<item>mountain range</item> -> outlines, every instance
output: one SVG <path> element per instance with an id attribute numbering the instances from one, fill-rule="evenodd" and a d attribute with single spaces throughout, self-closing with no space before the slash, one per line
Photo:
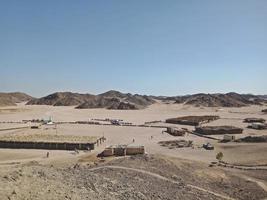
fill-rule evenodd
<path id="1" fill-rule="evenodd" d="M 157 101 L 161 101 L 171 103 L 190 105 L 196 106 L 211 107 L 239 107 L 251 105 L 259 105 L 267 103 L 267 95 L 238 94 L 233 92 L 224 94 L 219 93 L 211 94 L 200 93 L 198 94 L 171 97 L 159 96 L 151 96 L 135 94 L 126 93 L 122 93 L 114 90 L 109 91 L 101 94 L 96 95 L 90 94 L 84 94 L 69 92 L 57 92 L 44 97 L 38 98 L 34 98 L 24 93 L 0 93 L 0 106 L 13 106 L 17 103 L 23 102 L 27 101 L 27 105 L 40 105 L 63 106 L 75 106 L 75 108 L 79 109 L 102 108 L 120 110 L 133 110 L 146 108 L 148 106 L 153 104 Z"/>
<path id="2" fill-rule="evenodd" d="M 112 90 L 98 95 L 87 94 L 83 94 L 67 92 L 59 92 L 37 99 L 33 99 L 26 104 L 29 105 L 42 105 L 65 106 L 76 106 L 77 109 L 102 108 L 111 109 L 131 110 L 138 109 L 142 109 L 156 102 L 155 100 L 145 95 L 132 94 L 128 93 L 126 94 L 116 91 Z"/>
<path id="3" fill-rule="evenodd" d="M 219 93 L 211 94 L 208 94 L 202 93 L 190 95 L 171 97 L 167 97 L 162 100 L 170 100 L 174 101 L 179 104 L 182 103 L 188 105 L 200 106 L 207 107 L 239 107 L 251 105 L 260 105 L 267 102 L 267 100 L 264 95 L 260 95 L 244 94 L 240 94 L 232 92 L 224 94 Z"/>

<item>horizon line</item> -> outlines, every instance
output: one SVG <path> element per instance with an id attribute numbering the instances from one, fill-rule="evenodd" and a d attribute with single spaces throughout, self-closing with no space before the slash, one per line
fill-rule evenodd
<path id="1" fill-rule="evenodd" d="M 44 97 L 57 93 L 67 93 L 67 92 L 71 93 L 82 94 L 99 95 L 110 91 L 119 92 L 124 94 L 141 95 L 149 96 L 164 97 L 172 97 L 183 96 L 201 94 L 225 94 L 234 93 L 242 95 L 253 95 L 258 96 L 263 95 L 267 95 L 267 93 L 263 93 L 259 94 L 247 92 L 246 93 L 242 92 L 229 91 L 227 92 L 196 92 L 184 94 L 170 95 L 164 95 L 156 94 L 158 95 L 139 93 L 132 92 L 128 92 L 117 90 L 113 90 L 107 90 L 103 92 L 97 93 L 83 92 L 79 91 L 67 90 L 60 90 L 48 93 L 48 94 L 37 97 L 34 95 L 33 95 L 30 93 L 22 91 L 7 91 L 9 92 L 4 91 L 0 91 L 0 93 L 10 94 L 13 93 L 22 93 L 30 96 L 34 98 L 40 98 Z"/>

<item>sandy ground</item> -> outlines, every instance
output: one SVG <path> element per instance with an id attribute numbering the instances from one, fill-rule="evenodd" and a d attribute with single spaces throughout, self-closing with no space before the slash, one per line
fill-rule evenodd
<path id="1" fill-rule="evenodd" d="M 41 119 L 48 119 L 51 115 L 54 122 L 63 122 L 86 121 L 93 119 L 120 119 L 138 125 L 151 121 L 162 121 L 172 117 L 192 115 L 218 115 L 222 118 L 207 125 L 231 125 L 244 128 L 244 132 L 236 137 L 244 137 L 250 135 L 267 135 L 267 130 L 254 130 L 246 128 L 247 124 L 243 123 L 243 119 L 249 117 L 260 117 L 267 120 L 267 115 L 262 115 L 261 110 L 265 107 L 254 106 L 239 108 L 202 108 L 189 106 L 185 106 L 178 104 L 165 104 L 157 103 L 144 110 L 137 110 L 131 111 L 117 110 L 95 109 L 79 110 L 72 107 L 32 106 L 27 106 L 24 104 L 20 104 L 16 107 L 10 107 L 0 108 L 0 135 L 11 134 L 32 134 L 36 133 L 72 135 L 107 137 L 106 142 L 91 152 L 86 152 L 80 151 L 78 154 L 72 151 L 57 151 L 22 149 L 0 149 L 0 172 L 3 176 L 3 180 L 11 187 L 7 186 L 0 194 L 6 196 L 7 192 L 14 199 L 19 199 L 18 193 L 22 193 L 26 199 L 34 199 L 35 195 L 39 195 L 38 190 L 42 190 L 43 194 L 48 194 L 39 187 L 50 188 L 51 194 L 50 199 L 66 199 L 64 195 L 65 193 L 72 197 L 71 199 L 82 199 L 79 192 L 85 192 L 79 187 L 73 194 L 69 194 L 69 186 L 63 185 L 60 181 L 64 180 L 63 176 L 70 176 L 65 170 L 81 162 L 91 166 L 100 162 L 95 156 L 103 150 L 106 146 L 118 144 L 129 144 L 133 142 L 138 145 L 144 145 L 147 153 L 151 155 L 159 155 L 164 158 L 171 158 L 176 159 L 176 165 L 179 165 L 179 159 L 186 159 L 190 164 L 186 173 L 192 173 L 192 169 L 198 177 L 211 177 L 205 182 L 199 182 L 198 185 L 203 185 L 221 194 L 220 187 L 210 185 L 211 178 L 219 176 L 217 172 L 212 173 L 207 167 L 211 161 L 215 161 L 216 154 L 221 151 L 224 155 L 223 160 L 234 164 L 267 165 L 267 143 L 262 143 L 250 144 L 229 142 L 231 143 L 219 143 L 215 140 L 208 139 L 196 136 L 191 134 L 187 134 L 183 137 L 175 137 L 163 132 L 165 129 L 157 128 L 92 125 L 72 124 L 58 124 L 56 129 L 52 126 L 43 126 L 37 130 L 27 128 L 11 130 L 4 130 L 9 128 L 30 127 L 32 123 L 9 123 L 12 122 L 22 122 L 22 120 Z M 262 171 L 255 171 L 252 173 L 242 174 L 242 185 L 245 185 L 246 181 L 250 181 L 252 185 L 249 190 L 252 194 L 246 194 L 242 195 L 237 199 L 253 199 L 253 192 L 258 191 L 257 187 L 261 188 L 260 196 L 264 195 L 262 188 L 266 187 L 267 175 L 262 176 Z M 195 148 L 179 148 L 170 149 L 159 145 L 158 141 L 173 140 L 177 139 L 192 140 Z M 4 174 L 15 174 L 20 173 L 20 170 L 25 171 L 25 175 L 19 184 L 11 180 L 6 180 Z M 27 192 L 28 181 L 36 181 L 39 185 L 36 186 L 36 190 L 34 194 L 23 193 L 20 184 L 25 183 L 25 189 Z M 47 182 L 46 177 L 30 177 L 38 170 L 43 171 L 52 177 L 53 181 Z M 215 147 L 215 151 L 207 151 L 200 147 L 207 142 L 212 143 Z M 114 178 L 115 174 L 107 174 L 107 176 L 112 176 L 110 185 L 116 185 L 117 181 L 127 181 Z M 145 169 L 149 169 L 149 165 L 144 168 L 138 169 L 128 174 L 129 178 L 135 174 Z M 172 126 L 183 127 L 193 131 L 193 126 L 169 125 Z M 196 163 L 201 163 L 202 168 L 198 170 L 196 167 L 190 168 Z M 111 171 L 117 170 L 123 174 L 126 169 L 112 168 Z M 232 196 L 236 196 L 231 189 L 225 195 Z M 52 188 L 52 186 L 62 188 L 59 193 Z M 230 182 L 224 185 L 224 190 L 228 190 Z M 213 198 L 211 193 L 211 197 L 206 199 L 224 199 L 217 196 Z M 59 177 L 59 180 L 53 180 L 53 174 Z M 198 199 L 205 198 L 200 191 Z M 104 191 L 103 198 L 110 199 L 107 195 Z M 157 173 L 153 174 L 147 174 L 160 178 Z M 237 184 L 241 184 L 240 179 L 238 183 L 234 177 L 233 181 Z M 126 165 L 127 167 L 135 165 L 138 166 L 138 163 L 132 164 Z M 117 166 L 123 166 L 123 163 L 116 163 Z M 167 125 L 164 123 L 158 123 L 154 125 Z M 16 192 L 12 191 L 12 187 L 16 187 Z M 98 195 L 92 192 L 92 198 Z M 137 194 L 136 199 L 143 199 Z M 151 199 L 160 199 L 156 197 L 154 198 L 152 193 Z M 69 177 L 72 183 L 76 181 Z M 45 156 L 49 152 L 49 159 Z M 155 170 L 151 164 L 151 171 Z M 90 174 L 95 178 L 97 174 Z M 191 179 L 192 183 L 198 179 Z M 106 172 L 108 170 L 103 168 L 102 171 Z M 169 194 L 174 194 L 172 189 Z M 155 182 L 160 185 L 163 182 Z M 111 196 L 116 199 L 112 192 Z M 220 138 L 223 136 L 213 136 Z M 146 180 L 150 180 L 148 175 Z M 58 198 L 53 198 L 53 194 Z M 63 169 L 62 173 L 59 169 Z M 86 195 L 89 194 L 87 190 Z"/>
<path id="2" fill-rule="evenodd" d="M 136 144 L 145 145 L 146 151 L 153 154 L 155 153 L 206 162 L 214 161 L 216 155 L 220 150 L 225 154 L 224 159 L 228 162 L 247 164 L 267 164 L 267 144 L 236 144 L 234 143 L 220 144 L 216 141 L 207 139 L 192 135 L 188 135 L 178 138 L 179 139 L 193 140 L 194 148 L 169 149 L 165 147 L 161 147 L 157 142 L 167 140 L 173 140 L 177 138 L 161 132 L 165 129 L 153 128 L 131 127 L 87 125 L 61 124 L 63 125 L 57 125 L 57 130 L 52 128 L 42 127 L 38 132 L 43 133 L 98 136 L 105 136 L 107 139 L 106 143 L 99 148 L 100 150 L 109 145 L 120 144 L 131 144 L 134 138 Z M 120 110 L 90 109 L 80 110 L 73 107 L 34 106 L 27 106 L 24 104 L 20 104 L 16 107 L 9 107 L 1 108 L 4 112 L 0 112 L 0 122 L 18 122 L 23 120 L 38 119 L 48 119 L 51 115 L 55 122 L 64 122 L 94 119 L 122 119 L 126 122 L 137 124 L 143 124 L 149 121 L 155 121 L 159 120 L 163 121 L 168 118 L 180 116 L 193 115 L 204 115 L 209 114 L 214 115 L 218 115 L 222 118 L 208 124 L 211 125 L 231 125 L 244 128 L 244 132 L 240 135 L 236 135 L 237 138 L 252 135 L 267 135 L 267 130 L 254 130 L 246 128 L 247 124 L 243 123 L 243 119 L 249 117 L 259 117 L 267 119 L 267 115 L 261 114 L 262 106 L 254 106 L 238 108 L 206 108 L 186 106 L 179 104 L 165 104 L 157 103 L 143 110 L 136 110 L 130 111 Z M 12 150 L 0 149 L 0 162 L 15 158 L 20 159 L 39 158 L 46 154 L 47 150 L 25 150 L 25 154 L 21 154 L 21 150 Z M 0 131 L 0 134 L 21 133 L 29 133 L 36 132 L 36 130 L 24 129 L 19 130 Z M 20 124 L 0 123 L 0 129 L 16 127 L 30 126 L 30 124 Z M 202 143 L 210 142 L 216 147 L 214 151 L 207 151 L 201 148 Z M 185 127 L 193 131 L 195 127 L 175 125 L 178 127 Z M 58 151 L 52 151 L 51 155 L 59 155 Z M 15 108 L 19 112 L 14 112 Z M 164 123 L 159 123 L 156 125 L 161 125 Z M 13 112 L 7 112 L 9 109 Z M 68 155 L 69 151 L 64 153 Z"/>

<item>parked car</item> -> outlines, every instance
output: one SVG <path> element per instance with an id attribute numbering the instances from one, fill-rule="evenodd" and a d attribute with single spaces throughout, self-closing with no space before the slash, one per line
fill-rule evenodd
<path id="1" fill-rule="evenodd" d="M 207 144 L 203 144 L 203 148 L 207 150 L 214 150 L 214 146 L 209 143 L 205 143 Z"/>

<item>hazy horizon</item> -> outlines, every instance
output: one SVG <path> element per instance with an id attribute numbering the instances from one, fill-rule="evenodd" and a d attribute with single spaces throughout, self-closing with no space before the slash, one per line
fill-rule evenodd
<path id="1" fill-rule="evenodd" d="M 29 93 L 28 93 L 21 91 L 0 91 L 0 93 L 24 93 L 31 96 L 35 98 L 39 98 L 47 96 L 56 93 L 58 93 L 63 92 L 61 93 L 67 92 L 83 94 L 99 95 L 100 94 L 111 91 L 117 91 L 123 93 L 127 93 L 143 95 L 152 96 L 158 96 L 158 97 L 162 96 L 169 97 L 182 96 L 198 94 L 204 93 L 202 94 L 220 94 L 235 93 L 242 94 L 247 95 L 245 94 L 258 95 L 267 95 L 267 94 L 263 94 L 247 93 L 239 93 L 234 91 L 224 92 L 217 92 L 211 93 L 207 92 L 189 93 L 182 94 L 170 95 L 152 94 L 141 93 L 137 93 L 131 92 L 123 91 L 112 89 L 113 90 L 109 90 L 98 93 L 93 93 L 89 91 L 82 92 L 72 91 L 67 91 L 69 90 L 63 91 L 53 91 L 47 94 L 46 94 L 39 96 L 35 96 Z"/>
<path id="2" fill-rule="evenodd" d="M 46 1 L 40 2 L 30 0 L 28 1 L 10 1 L 2 2 L 0 8 L 0 68 L 1 72 L 0 85 L 0 92 L 11 92 L 15 91 L 24 92 L 35 97 L 41 97 L 59 91 L 67 91 L 97 94 L 110 90 L 116 90 L 124 92 L 152 95 L 172 96 L 199 93 L 225 93 L 230 92 L 260 94 L 267 94 L 267 55 L 267 1 L 262 0 L 254 1 L 249 0 L 223 1 L 206 0 L 202 1 L 109 1 L 104 3 L 97 1 Z"/>

